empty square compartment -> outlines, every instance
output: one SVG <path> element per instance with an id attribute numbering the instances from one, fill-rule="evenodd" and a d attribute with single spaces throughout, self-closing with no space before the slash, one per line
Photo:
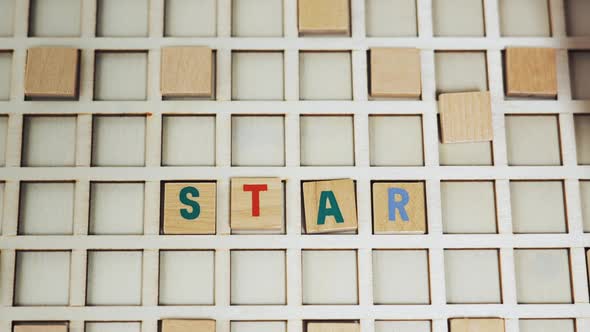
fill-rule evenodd
<path id="1" fill-rule="evenodd" d="M 22 160 L 21 159 L 22 166 L 28 167 L 33 166 L 75 166 L 76 158 L 76 122 L 77 120 L 75 116 L 25 116 L 24 120 Z"/>
<path id="2" fill-rule="evenodd" d="M 232 100 L 284 100 L 284 95 L 283 52 L 252 52 L 236 51 L 232 53 Z M 240 2 L 245 0 L 233 0 Z"/>
<path id="3" fill-rule="evenodd" d="M 10 99 L 11 88 L 12 72 L 12 52 L 0 52 L 0 101 L 6 101 Z"/>
<path id="4" fill-rule="evenodd" d="M 485 35 L 484 16 L 484 8 L 482 0 L 437 0 L 432 2 L 433 27 L 434 35 L 440 37 L 482 37 Z"/>
<path id="5" fill-rule="evenodd" d="M 92 144 L 92 166 L 144 166 L 145 162 L 145 125 L 146 121 L 145 116 L 94 116 L 93 121 Z"/>
<path id="6" fill-rule="evenodd" d="M 509 166 L 552 166 L 561 165 L 561 152 L 559 132 L 559 121 L 557 115 L 506 115 L 505 119 L 506 139 L 508 159 Z"/>
<path id="7" fill-rule="evenodd" d="M 16 265 L 14 293 L 14 305 L 19 306 L 65 306 L 69 305 L 70 272 L 70 251 L 17 251 L 16 258 Z"/>
<path id="8" fill-rule="evenodd" d="M 373 272 L 373 302 L 377 304 L 430 304 L 429 270 L 428 250 L 373 250 L 372 254 Z"/>
<path id="9" fill-rule="evenodd" d="M 81 28 L 81 7 L 82 1 L 78 0 L 31 0 L 29 6 L 29 29 L 28 34 L 32 37 L 76 37 L 80 36 Z"/>
<path id="10" fill-rule="evenodd" d="M 113 235 L 117 234 L 132 235 L 130 234 L 138 235 L 143 234 L 144 212 L 144 183 L 100 182 L 92 182 L 91 186 L 89 234 L 94 235 Z"/>
<path id="11" fill-rule="evenodd" d="M 86 297 L 86 304 L 91 306 L 110 305 L 116 305 L 129 306 L 141 304 L 142 284 L 142 251 L 96 251 L 92 250 L 88 251 Z"/>
<path id="12" fill-rule="evenodd" d="M 515 249 L 514 254 L 515 274 L 516 280 L 517 300 L 519 304 L 566 303 L 572 303 L 572 294 L 569 255 L 568 249 Z"/>
<path id="13" fill-rule="evenodd" d="M 355 162 L 354 159 L 354 141 L 353 116 L 300 116 L 300 160 L 301 166 L 353 166 Z"/>
<path id="14" fill-rule="evenodd" d="M 97 0 L 96 37 L 148 37 L 148 32 L 149 0 Z"/>
<path id="15" fill-rule="evenodd" d="M 497 233 L 495 194 L 494 181 L 441 181 L 441 202 L 443 231 L 445 234 L 488 233 Z"/>
<path id="16" fill-rule="evenodd" d="M 232 166 L 285 166 L 285 147 L 284 116 L 232 116 Z"/>
<path id="17" fill-rule="evenodd" d="M 376 320 L 375 323 L 375 332 L 432 332 L 431 327 L 431 322 L 424 320 L 417 320 L 413 321 L 409 320 L 401 320 L 397 321 L 389 320 Z"/>
<path id="18" fill-rule="evenodd" d="M 590 180 L 584 180 L 580 182 L 580 194 L 582 211 L 583 225 L 584 232 L 590 233 Z"/>
<path id="19" fill-rule="evenodd" d="M 5 166 L 6 162 L 6 151 L 7 146 L 8 124 L 8 116 L 0 116 L 0 167 Z"/>
<path id="20" fill-rule="evenodd" d="M 370 160 L 371 166 L 424 166 L 423 146 L 422 117 L 419 115 L 413 115 L 409 116 L 369 116 Z"/>
<path id="21" fill-rule="evenodd" d="M 492 146 L 491 142 L 474 142 L 472 143 L 455 143 L 447 144 L 439 143 L 439 163 L 443 166 L 484 166 L 493 164 L 493 159 Z"/>
<path id="22" fill-rule="evenodd" d="M 283 0 L 231 0 L 232 4 L 232 36 L 239 37 L 279 37 L 283 35 Z"/>
<path id="23" fill-rule="evenodd" d="M 513 233 L 563 233 L 567 232 L 563 181 L 510 181 L 510 194 L 512 217 Z"/>
<path id="24" fill-rule="evenodd" d="M 368 37 L 415 37 L 418 35 L 417 12 L 416 0 L 365 0 L 366 28 L 366 33 Z"/>
<path id="25" fill-rule="evenodd" d="M 577 156 L 577 161 L 579 165 L 590 165 L 590 115 L 574 115 L 574 122 L 576 142 Z"/>
<path id="26" fill-rule="evenodd" d="M 141 332 L 141 322 L 85 322 L 85 328 L 84 332 Z"/>
<path id="27" fill-rule="evenodd" d="M 570 74 L 572 94 L 572 99 L 581 99 L 586 100 L 590 99 L 590 51 L 569 51 L 570 69 Z M 590 5 L 589 7 L 588 14 L 590 14 Z"/>
<path id="28" fill-rule="evenodd" d="M 488 86 L 486 55 L 484 51 L 435 51 L 435 58 L 436 94 L 447 93 L 482 91 L 488 91 Z"/>
<path id="29" fill-rule="evenodd" d="M 305 52 L 300 52 L 299 63 L 299 91 L 301 100 L 352 100 L 352 77 L 351 52 L 325 52 L 307 51 Z"/>
<path id="30" fill-rule="evenodd" d="M 230 332 L 287 332 L 287 323 L 284 321 L 231 321 L 230 326 Z"/>
<path id="31" fill-rule="evenodd" d="M 284 250 L 231 250 L 231 305 L 281 305 L 286 304 L 286 259 Z"/>
<path id="32" fill-rule="evenodd" d="M 0 0 L 0 37 L 9 37 L 13 35 L 14 31 L 14 26 L 15 4 L 16 0 Z"/>
<path id="33" fill-rule="evenodd" d="M 217 0 L 165 0 L 164 36 L 169 37 L 212 37 L 216 36 L 217 22 Z"/>
<path id="34" fill-rule="evenodd" d="M 3 220 L 4 205 L 5 189 L 5 184 L 4 182 L 0 182 L 0 233 L 1 235 Z"/>
<path id="35" fill-rule="evenodd" d="M 551 37 L 551 25 L 549 11 L 549 4 L 548 0 L 498 0 L 500 25 L 501 35 L 507 37 Z"/>
<path id="36" fill-rule="evenodd" d="M 575 332 L 575 324 L 573 319 L 519 319 L 519 332 Z"/>
<path id="37" fill-rule="evenodd" d="M 74 201 L 74 192 L 75 184 L 72 182 L 22 182 L 20 188 L 19 218 L 18 235 L 71 235 L 73 227 Z"/>
<path id="38" fill-rule="evenodd" d="M 95 77 L 94 100 L 146 100 L 147 96 L 147 52 L 113 52 L 101 51 L 96 53 L 95 64 Z"/>
<path id="39" fill-rule="evenodd" d="M 357 254 L 357 250 L 302 250 L 302 293 L 303 304 L 315 305 L 334 304 L 341 304 L 354 305 L 358 304 L 358 287 Z"/>
<path id="40" fill-rule="evenodd" d="M 446 298 L 448 304 L 469 303 L 502 303 L 500 275 L 500 267 L 498 251 L 494 249 L 472 250 L 461 249 L 457 250 L 444 250 L 445 270 Z"/>
<path id="41" fill-rule="evenodd" d="M 586 0 L 564 0 L 564 8 L 566 16 L 566 22 L 567 32 L 568 36 L 590 36 L 590 21 L 587 19 L 590 12 L 590 3 Z"/>
<path id="42" fill-rule="evenodd" d="M 159 305 L 214 305 L 214 295 L 215 281 L 214 277 L 215 271 L 215 253 L 213 250 L 193 251 L 180 251 L 165 250 L 160 251 L 159 284 Z"/>
<path id="43" fill-rule="evenodd" d="M 202 116 L 164 115 L 162 118 L 162 166 L 215 166 L 216 118 L 214 115 L 210 116 L 206 115 Z"/>

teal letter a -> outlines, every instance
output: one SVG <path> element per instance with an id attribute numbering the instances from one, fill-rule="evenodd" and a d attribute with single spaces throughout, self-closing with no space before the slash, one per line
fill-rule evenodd
<path id="1" fill-rule="evenodd" d="M 343 223 L 344 221 L 342 214 L 340 210 L 333 191 L 322 191 L 320 196 L 318 212 L 317 223 L 319 225 L 325 224 L 325 219 L 329 216 L 333 216 L 337 223 Z M 328 200 L 330 205 L 329 209 L 327 206 Z"/>

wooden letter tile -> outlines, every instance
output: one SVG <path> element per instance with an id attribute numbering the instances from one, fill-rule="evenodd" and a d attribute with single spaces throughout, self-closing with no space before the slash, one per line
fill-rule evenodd
<path id="1" fill-rule="evenodd" d="M 406 48 L 374 48 L 370 50 L 370 93 L 371 97 L 380 98 L 380 97 L 391 98 L 419 98 L 421 95 L 421 67 L 420 52 L 418 49 Z"/>
<path id="2" fill-rule="evenodd" d="M 183 183 L 169 182 L 164 185 L 164 195 L 163 230 L 164 234 L 215 234 L 216 230 L 216 183 L 210 182 L 201 182 Z"/>
<path id="3" fill-rule="evenodd" d="M 499 318 L 457 318 L 453 319 L 450 319 L 450 332 L 505 332 L 504 324 L 504 320 Z"/>
<path id="4" fill-rule="evenodd" d="M 13 332 L 68 332 L 68 325 L 65 323 L 36 323 L 34 324 L 20 324 L 14 325 Z"/>
<path id="5" fill-rule="evenodd" d="M 303 183 L 303 196 L 305 216 L 306 233 L 321 233 L 358 230 L 357 218 L 355 185 L 352 179 L 343 179 L 341 180 L 313 181 Z"/>
<path id="6" fill-rule="evenodd" d="M 556 50 L 548 48 L 507 48 L 505 56 L 506 65 L 507 95 L 517 97 L 528 97 L 526 96 L 553 98 L 557 97 L 557 80 L 556 57 Z"/>
<path id="7" fill-rule="evenodd" d="M 43 47 L 41 48 L 30 48 L 27 53 L 25 80 L 25 96 L 30 97 L 53 98 L 76 98 L 78 93 L 78 72 L 79 50 L 75 48 L 55 48 Z"/>
<path id="8" fill-rule="evenodd" d="M 299 31 L 300 35 L 324 34 L 345 35 L 349 35 L 350 23 L 350 15 L 349 0 L 298 0 L 298 17 Z"/>
<path id="9" fill-rule="evenodd" d="M 161 332 L 215 332 L 216 328 L 216 324 L 215 320 L 203 319 L 165 319 L 161 321 Z"/>
<path id="10" fill-rule="evenodd" d="M 232 230 L 277 230 L 282 228 L 283 218 L 283 192 L 282 183 L 279 178 L 231 178 L 231 213 L 230 222 Z"/>
<path id="11" fill-rule="evenodd" d="M 464 93 L 455 93 L 441 94 L 439 97 L 439 106 L 441 126 L 441 137 L 443 143 L 458 143 L 471 142 L 490 141 L 493 139 L 492 118 L 490 92 L 466 92 Z"/>
<path id="12" fill-rule="evenodd" d="M 425 190 L 423 182 L 377 182 L 372 184 L 373 210 L 373 225 L 375 234 L 412 233 L 422 234 L 426 232 L 426 217 Z"/>
<path id="13" fill-rule="evenodd" d="M 164 97 L 213 97 L 213 50 L 207 47 L 167 47 L 162 49 L 161 62 L 161 92 Z"/>
<path id="14" fill-rule="evenodd" d="M 307 332 L 360 332 L 360 324 L 353 322 L 348 323 L 342 322 L 311 322 L 307 324 Z"/>

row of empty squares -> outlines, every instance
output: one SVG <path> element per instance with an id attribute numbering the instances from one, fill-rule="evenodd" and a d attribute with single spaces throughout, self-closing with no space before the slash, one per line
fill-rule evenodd
<path id="1" fill-rule="evenodd" d="M 77 146 L 80 118 L 73 115 L 54 116 L 38 115 L 26 115 L 23 121 L 21 167 L 64 167 L 76 165 L 77 153 L 83 146 Z M 356 166 L 354 115 L 300 115 L 299 120 L 300 166 Z M 162 115 L 161 166 L 217 166 L 216 140 L 218 136 L 215 115 L 170 115 Z M 555 115 L 505 115 L 505 126 L 508 166 L 562 166 L 562 143 L 559 117 Z M 425 166 L 423 120 L 421 115 L 369 115 L 369 165 L 374 166 Z M 233 115 L 231 119 L 231 166 L 285 166 L 286 141 L 285 115 Z M 92 117 L 91 166 L 144 166 L 146 158 L 146 125 L 150 118 L 145 116 L 96 115 Z M 494 164 L 492 144 L 488 142 L 473 142 L 469 143 L 439 143 L 438 157 L 440 165 L 447 166 L 462 165 L 484 166 Z M 590 116 L 576 115 L 574 121 L 577 161 L 581 165 L 590 164 Z M 8 116 L 0 117 L 0 164 L 5 165 L 8 129 Z"/>
<path id="2" fill-rule="evenodd" d="M 216 0 L 165 0 L 163 17 L 151 19 L 164 19 L 163 36 L 180 37 L 215 37 L 217 33 L 218 4 Z M 96 37 L 147 37 L 149 33 L 149 0 L 97 0 L 96 5 Z M 283 37 L 284 15 L 296 15 L 284 12 L 282 0 L 231 0 L 231 34 L 236 37 Z M 75 37 L 81 35 L 82 13 L 85 9 L 77 0 L 58 0 L 54 1 L 30 0 L 28 35 L 34 37 Z M 365 0 L 367 37 L 418 37 L 417 0 Z M 487 19 L 482 1 L 456 0 L 442 0 L 433 2 L 432 15 L 434 36 L 481 37 L 486 35 L 485 23 Z M 519 1 L 499 0 L 499 24 L 502 37 L 550 37 L 552 26 L 549 1 L 527 0 Z M 350 35 L 350 7 L 349 0 L 323 0 L 309 3 L 305 0 L 298 0 L 299 12 L 298 26 L 300 35 L 331 34 Z M 568 36 L 590 36 L 590 28 L 584 17 L 590 10 L 585 0 L 564 0 Z M 0 36 L 11 36 L 14 32 L 15 0 L 3 0 L 0 4 L 2 10 Z M 526 24 L 522 23 L 521 17 L 527 17 Z"/>
<path id="3" fill-rule="evenodd" d="M 160 250 L 159 255 L 159 277 L 158 296 L 160 305 L 215 305 L 215 289 L 228 287 L 231 305 L 287 305 L 287 284 L 286 250 L 231 250 L 229 271 L 230 275 L 229 285 L 215 283 L 216 259 L 214 250 Z M 382 249 L 372 251 L 372 273 L 373 303 L 378 304 L 430 304 L 430 267 L 427 249 L 388 250 Z M 444 254 L 444 275 L 447 303 L 502 303 L 501 266 L 505 260 L 497 249 L 445 249 Z M 357 250 L 316 250 L 304 249 L 301 253 L 302 264 L 301 279 L 302 303 L 314 305 L 346 304 L 351 305 L 358 304 Z M 87 251 L 86 306 L 112 305 L 142 305 L 142 251 Z M 69 306 L 71 251 L 17 251 L 14 304 L 18 306 Z M 572 289 L 568 249 L 514 249 L 514 262 L 518 303 L 572 303 Z M 45 275 L 43 279 L 36 278 L 41 274 Z"/>

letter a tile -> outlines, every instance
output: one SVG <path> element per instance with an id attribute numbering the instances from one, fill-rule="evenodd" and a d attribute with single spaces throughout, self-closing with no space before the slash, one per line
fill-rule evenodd
<path id="1" fill-rule="evenodd" d="M 215 234 L 216 230 L 216 183 L 210 182 L 202 182 L 182 183 L 170 182 L 164 184 L 164 192 L 163 234 Z"/>
<path id="2" fill-rule="evenodd" d="M 374 234 L 414 233 L 421 234 L 426 232 L 426 211 L 424 182 L 377 182 L 373 184 L 372 192 L 373 200 L 373 220 Z"/>
<path id="3" fill-rule="evenodd" d="M 215 332 L 216 328 L 216 324 L 215 320 L 203 319 L 166 319 L 161 321 L 161 332 Z"/>
<path id="4" fill-rule="evenodd" d="M 349 179 L 344 179 L 340 180 L 318 181 L 303 182 L 303 196 L 305 215 L 305 226 L 307 234 L 347 231 L 357 230 L 358 226 L 357 219 L 355 187 L 353 180 Z"/>
<path id="5" fill-rule="evenodd" d="M 231 230 L 281 230 L 283 222 L 283 189 L 281 180 L 278 178 L 231 178 Z"/>

